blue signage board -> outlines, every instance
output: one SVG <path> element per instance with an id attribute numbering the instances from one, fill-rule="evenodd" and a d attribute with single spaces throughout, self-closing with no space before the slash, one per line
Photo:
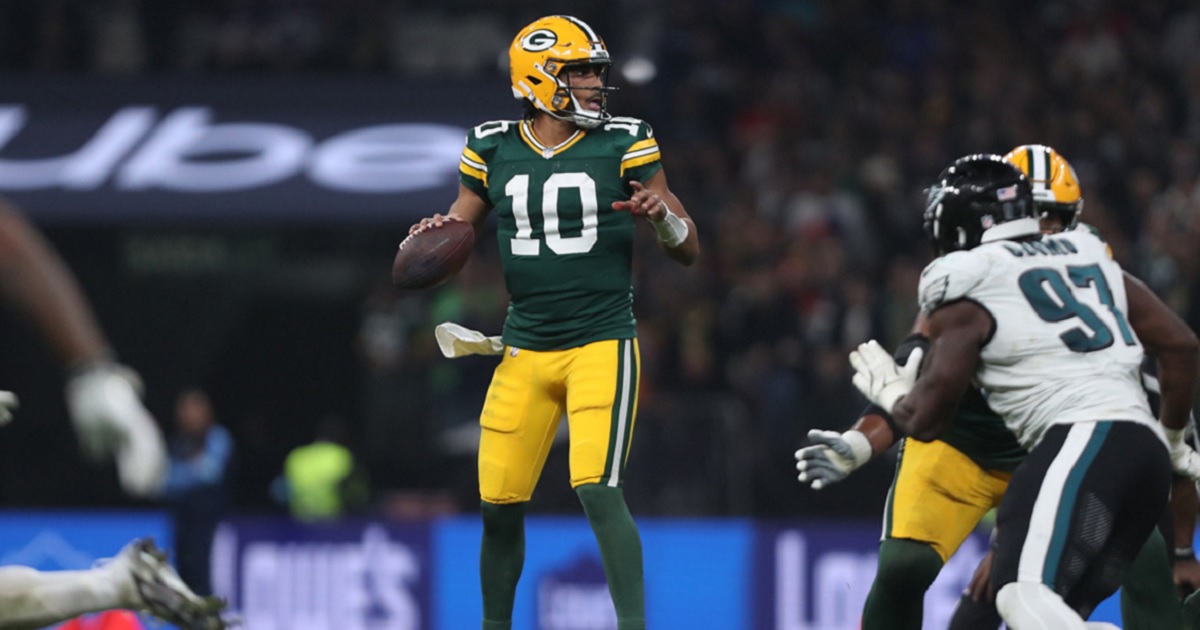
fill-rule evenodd
<path id="1" fill-rule="evenodd" d="M 644 557 L 647 627 L 735 630 L 746 627 L 751 584 L 750 557 L 755 532 L 750 521 L 728 520 L 638 519 Z M 584 518 L 531 517 L 526 522 L 526 558 L 514 613 L 514 630 L 603 630 L 616 627 L 616 620 L 592 530 Z M 433 606 L 438 630 L 477 628 L 482 617 L 478 569 L 481 528 L 478 518 L 457 518 L 439 522 L 434 534 L 437 572 Z"/>
<path id="2" fill-rule="evenodd" d="M 164 513 L 155 511 L 140 512 L 24 511 L 2 511 L 0 515 L 0 565 L 24 565 L 40 570 L 69 570 L 88 569 L 98 560 L 115 556 L 125 545 L 137 538 L 152 537 L 161 548 L 170 549 L 173 541 L 170 517 Z"/>
<path id="3" fill-rule="evenodd" d="M 213 549 L 213 585 L 252 630 L 459 630 L 478 627 L 482 616 L 479 574 L 480 522 L 476 515 L 411 522 L 355 521 L 306 526 L 287 519 L 233 519 L 220 526 Z M 863 604 L 876 573 L 879 527 L 865 522 L 814 523 L 731 519 L 672 519 L 638 518 L 643 544 L 647 626 L 699 630 L 859 630 Z M 533 517 L 526 522 L 526 558 L 514 609 L 513 630 L 615 630 L 616 618 L 595 539 L 584 517 Z M 987 547 L 986 535 L 972 534 L 942 570 L 926 596 L 924 630 L 945 629 L 964 588 Z M 1098 609 L 1091 619 L 1120 622 L 1114 598 Z"/>
<path id="4" fill-rule="evenodd" d="M 860 628 L 862 608 L 876 573 L 880 526 L 862 522 L 832 523 L 778 523 L 760 523 L 751 562 L 755 573 L 753 615 L 739 627 L 767 630 L 856 630 Z M 987 550 L 987 536 L 975 534 L 968 538 L 946 565 L 926 594 L 924 630 L 940 630 L 946 627 L 964 587 Z"/>

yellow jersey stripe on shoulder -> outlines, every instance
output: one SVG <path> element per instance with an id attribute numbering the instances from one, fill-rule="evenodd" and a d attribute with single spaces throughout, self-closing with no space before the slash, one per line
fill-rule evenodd
<path id="1" fill-rule="evenodd" d="M 644 153 L 640 155 L 623 159 L 621 163 L 620 175 L 623 177 L 627 169 L 633 168 L 654 162 L 660 160 L 661 154 L 657 148 L 647 153 Z"/>
<path id="2" fill-rule="evenodd" d="M 623 155 L 622 162 L 625 162 L 649 155 L 659 153 L 659 148 L 657 146 L 629 152 Z"/>
<path id="3" fill-rule="evenodd" d="M 647 139 L 636 142 L 627 149 L 626 155 L 644 149 L 658 146 L 656 139 L 652 138 Z"/>
<path id="4" fill-rule="evenodd" d="M 460 163 L 460 172 L 468 176 L 472 177 L 481 181 L 486 188 L 488 185 L 488 181 L 487 172 L 469 164 L 465 158 Z"/>
<path id="5" fill-rule="evenodd" d="M 488 168 L 485 161 L 474 151 L 468 147 L 464 147 L 460 161 L 460 172 L 479 180 L 487 187 L 487 174 Z"/>
<path id="6" fill-rule="evenodd" d="M 486 161 L 475 152 L 468 147 L 464 147 L 462 158 L 483 166 L 483 170 L 486 170 Z"/>

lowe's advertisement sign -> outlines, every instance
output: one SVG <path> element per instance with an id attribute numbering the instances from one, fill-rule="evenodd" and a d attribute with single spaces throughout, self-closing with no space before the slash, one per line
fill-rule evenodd
<path id="1" fill-rule="evenodd" d="M 454 201 L 459 160 L 467 129 L 488 119 L 521 112 L 503 85 L 358 79 L 322 78 L 104 80 L 92 78 L 41 80 L 0 79 L 0 193 L 14 198 L 37 220 L 67 223 L 326 223 L 371 222 L 424 216 Z"/>
<path id="2" fill-rule="evenodd" d="M 332 525 L 305 525 L 286 520 L 262 520 L 239 520 L 220 526 L 215 537 L 212 561 L 214 591 L 226 597 L 248 630 L 428 630 L 435 628 L 430 619 L 432 561 L 429 525 L 422 523 L 345 522 Z"/>
<path id="3" fill-rule="evenodd" d="M 458 517 L 417 523 L 349 522 L 326 526 L 299 525 L 286 520 L 230 520 L 220 528 L 214 550 L 214 585 L 252 630 L 459 630 L 478 627 L 482 616 L 478 568 L 481 527 L 476 517 Z M 648 627 L 699 630 L 859 630 L 863 602 L 875 573 L 879 527 L 869 523 L 791 524 L 732 519 L 639 519 L 644 552 L 647 621 Z M 514 630 L 616 630 L 616 618 L 591 528 L 583 518 L 532 517 L 527 520 L 525 562 L 514 613 Z M 926 629 L 944 629 L 966 582 L 986 549 L 986 537 L 976 534 L 946 567 L 926 597 Z"/>
<path id="4" fill-rule="evenodd" d="M 481 531 L 477 517 L 454 517 L 427 522 L 351 521 L 309 526 L 283 518 L 238 518 L 221 524 L 212 553 L 213 586 L 248 630 L 459 630 L 478 628 L 482 616 L 477 563 Z M 701 630 L 859 630 L 862 605 L 876 571 L 878 528 L 868 523 L 798 523 L 721 519 L 645 519 L 639 519 L 644 552 L 647 624 L 650 628 Z M 514 630 L 616 630 L 616 619 L 592 531 L 584 518 L 530 517 L 526 526 L 527 553 L 514 613 Z M 110 557 L 133 538 L 150 535 L 170 547 L 170 520 L 160 513 L 14 512 L 0 513 L 0 564 L 32 566 L 47 571 L 88 568 L 99 558 Z M 945 629 L 958 597 L 986 548 L 986 537 L 974 534 L 946 566 L 926 596 L 924 630 Z M 1120 623 L 1115 596 L 1098 608 L 1091 620 Z"/>

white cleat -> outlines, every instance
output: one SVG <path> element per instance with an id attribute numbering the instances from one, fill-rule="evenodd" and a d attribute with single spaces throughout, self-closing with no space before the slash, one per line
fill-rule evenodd
<path id="1" fill-rule="evenodd" d="M 202 597 L 194 593 L 184 582 L 169 563 L 165 552 L 157 548 L 152 539 L 146 538 L 130 542 L 112 562 L 127 564 L 134 587 L 134 599 L 138 608 L 165 622 L 176 625 L 182 630 L 223 630 L 231 624 L 220 616 L 226 605 L 224 600 L 216 596 Z"/>

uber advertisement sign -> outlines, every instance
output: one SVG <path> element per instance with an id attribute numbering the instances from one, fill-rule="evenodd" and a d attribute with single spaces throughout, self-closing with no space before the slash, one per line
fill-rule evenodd
<path id="1" fill-rule="evenodd" d="M 16 199 L 35 219 L 66 223 L 181 222 L 318 222 L 407 221 L 448 207 L 456 195 L 458 161 L 468 128 L 488 119 L 518 116 L 520 111 L 503 86 L 482 82 L 459 84 L 337 79 L 186 80 L 177 78 L 131 82 L 95 80 L 0 81 L 0 193 Z"/>

